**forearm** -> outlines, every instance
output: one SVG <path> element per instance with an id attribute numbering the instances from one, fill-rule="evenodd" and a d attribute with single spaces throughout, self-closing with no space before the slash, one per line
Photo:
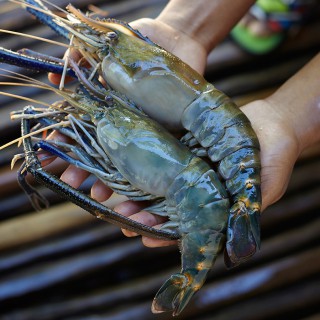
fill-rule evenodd
<path id="1" fill-rule="evenodd" d="M 196 1 L 178 0 L 171 0 L 159 16 L 158 19 L 163 22 L 195 39 L 209 52 L 228 34 L 231 29 L 243 16 L 255 1 L 253 0 L 243 0 L 239 1 L 229 0 L 200 0 Z"/>
<path id="2" fill-rule="evenodd" d="M 283 118 L 288 120 L 294 130 L 299 146 L 300 152 L 309 146 L 320 140 L 320 79 L 319 75 L 320 71 L 320 54 L 319 54 L 314 58 L 302 69 L 291 78 L 283 85 L 271 96 L 267 99 L 275 109 Z"/>

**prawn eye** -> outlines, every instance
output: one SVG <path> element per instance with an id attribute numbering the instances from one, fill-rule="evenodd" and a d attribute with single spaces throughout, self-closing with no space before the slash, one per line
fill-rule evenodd
<path id="1" fill-rule="evenodd" d="M 107 36 L 110 40 L 115 40 L 119 37 L 118 36 L 116 32 L 109 32 L 108 31 Z"/>

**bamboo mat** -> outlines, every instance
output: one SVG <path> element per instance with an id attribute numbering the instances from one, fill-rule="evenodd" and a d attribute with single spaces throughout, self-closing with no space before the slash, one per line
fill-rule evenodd
<path id="1" fill-rule="evenodd" d="M 180 268 L 179 253 L 176 247 L 150 249 L 143 246 L 139 238 L 131 239 L 125 238 L 116 227 L 95 219 L 81 209 L 61 200 L 51 192 L 39 186 L 51 203 L 50 209 L 40 212 L 33 211 L 26 197 L 17 184 L 14 170 L 10 171 L 10 162 L 13 155 L 20 152 L 15 145 L 1 152 L 0 167 L 0 319 L 10 320 L 99 319 L 170 319 L 169 315 L 153 315 L 150 310 L 153 297 L 165 279 Z M 178 319 L 220 320 L 295 319 L 320 319 L 320 217 L 320 145 L 306 151 L 297 162 L 286 194 L 280 201 L 265 211 L 262 217 L 262 249 L 253 259 L 235 269 L 226 270 L 222 258 L 218 259 L 206 283 Z M 209 57 L 206 77 L 219 88 L 235 98 L 239 105 L 267 96 L 315 54 L 320 48 L 320 22 L 313 21 L 294 36 L 279 50 L 265 57 L 252 57 L 239 49 L 228 39 L 215 49 Z M 129 21 L 142 17 L 156 17 L 167 1 L 153 0 L 110 1 L 94 0 L 89 2 L 109 12 L 112 16 Z M 12 3 L 0 2 L 0 27 L 59 40 L 48 28 L 40 25 Z M 11 98 L 0 96 L 0 144 L 19 136 L 19 123 L 9 121 L 9 112 L 23 107 L 24 103 Z M 63 55 L 63 49 L 34 41 L 1 34 L 0 46 L 15 50 L 24 47 L 59 56 Z M 35 89 L 2 88 L 3 90 L 53 102 L 55 97 Z M 63 171 L 64 164 L 60 161 L 50 168 L 57 175 Z M 88 1 L 72 1 L 75 6 L 85 9 Z M 45 81 L 47 75 L 26 73 Z M 54 3 L 63 6 L 70 1 L 59 0 Z M 21 69 L 0 65 L 0 67 L 16 71 Z M 110 206 L 121 199 L 115 197 L 111 201 Z M 83 186 L 86 191 L 92 179 Z"/>

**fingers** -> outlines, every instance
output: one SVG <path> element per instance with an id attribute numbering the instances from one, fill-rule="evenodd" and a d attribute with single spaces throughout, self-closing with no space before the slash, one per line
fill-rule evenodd
<path id="1" fill-rule="evenodd" d="M 161 227 L 162 223 L 166 221 L 166 219 L 162 217 L 154 215 L 142 209 L 146 207 L 146 203 L 144 202 L 125 201 L 117 205 L 114 209 L 117 212 L 133 220 L 146 225 L 151 226 L 157 229 Z M 107 201 L 114 192 L 109 188 L 101 181 L 97 180 L 92 187 L 91 192 L 91 196 L 96 200 L 100 202 Z M 159 247 L 172 245 L 176 243 L 176 241 L 170 241 L 160 240 L 143 236 L 142 239 L 143 244 L 148 247 Z M 128 237 L 133 237 L 138 235 L 137 233 L 122 228 L 122 232 Z M 73 173 L 70 168 L 68 173 L 74 174 Z"/>
<path id="2" fill-rule="evenodd" d="M 77 62 L 80 60 L 81 60 L 82 56 L 77 50 L 67 50 L 64 56 L 64 59 L 68 54 L 68 57 Z M 59 85 L 61 80 L 61 75 L 59 74 L 49 73 L 48 76 L 49 81 L 55 85 Z M 68 76 L 66 76 L 64 82 L 67 83 L 73 80 L 73 78 Z"/>
<path id="3" fill-rule="evenodd" d="M 115 207 L 115 211 L 133 220 L 146 225 L 159 229 L 166 220 L 166 218 L 155 215 L 143 210 L 146 205 L 145 203 L 139 202 L 130 201 L 126 201 L 121 203 Z M 172 245 L 176 243 L 176 241 L 172 241 L 162 240 L 151 238 L 143 236 L 142 239 L 143 244 L 148 247 L 159 247 Z M 128 237 L 133 237 L 139 235 L 136 233 L 122 228 L 122 232 Z"/>
<path id="4" fill-rule="evenodd" d="M 259 139 L 261 151 L 261 167 L 262 211 L 275 202 L 280 199 L 285 191 L 290 178 L 293 167 L 299 154 L 299 147 L 292 129 L 288 127 L 287 123 L 281 119 L 277 110 L 272 108 L 268 102 L 263 100 L 252 102 L 241 108 L 246 113 Z"/>
<path id="5" fill-rule="evenodd" d="M 67 169 L 63 172 L 61 176 L 61 180 L 75 188 L 79 188 L 83 182 L 87 179 L 90 174 L 87 172 L 72 165 L 69 165 Z M 103 202 L 109 199 L 113 192 L 110 188 L 107 187 L 104 183 L 98 180 L 93 184 L 91 191 L 91 197 L 100 202 Z M 56 131 L 51 132 L 45 140 L 50 140 L 68 143 L 72 143 L 72 139 Z M 47 166 L 57 158 L 50 153 L 45 151 L 43 151 L 39 154 L 39 158 L 41 162 L 43 167 Z"/>
<path id="6" fill-rule="evenodd" d="M 49 81 L 55 85 L 59 85 L 61 80 L 61 75 L 59 74 L 49 73 L 48 76 Z"/>
<path id="7" fill-rule="evenodd" d="M 114 210 L 119 213 L 136 221 L 143 223 L 137 216 L 136 214 L 142 210 L 146 205 L 145 203 L 139 202 L 129 201 L 125 201 L 115 206 Z M 137 236 L 137 234 L 131 231 L 122 228 L 122 232 L 128 237 L 130 237 Z M 149 219 L 146 219 L 146 223 L 147 221 Z M 150 220 L 149 223 L 150 225 Z"/>
<path id="8" fill-rule="evenodd" d="M 61 80 L 61 75 L 59 74 L 49 73 L 48 76 L 49 81 L 53 84 L 58 86 L 60 84 Z M 72 81 L 73 79 L 72 77 L 68 76 L 66 76 L 64 82 L 67 83 Z"/>
<path id="9" fill-rule="evenodd" d="M 70 165 L 62 174 L 60 178 L 60 179 L 74 188 L 79 188 L 82 183 L 87 179 L 90 174 L 89 172 L 83 170 L 76 167 L 72 165 Z"/>
<path id="10" fill-rule="evenodd" d="M 41 165 L 44 167 L 49 165 L 51 163 L 56 159 L 56 156 L 53 156 L 52 153 L 44 151 L 40 151 L 38 155 L 39 160 L 41 161 Z M 68 143 L 70 143 L 70 139 L 64 135 L 61 134 L 57 131 L 52 131 L 46 138 L 46 140 L 51 140 L 63 142 Z"/>
<path id="11" fill-rule="evenodd" d="M 72 165 L 70 165 L 62 174 L 60 178 L 60 179 L 74 188 L 79 188 L 84 181 L 89 177 L 90 173 L 81 169 L 78 168 Z M 99 180 L 97 180 L 93 185 L 91 189 L 91 197 L 97 201 L 102 202 L 108 200 L 111 196 L 113 192 L 111 189 L 107 187 L 104 183 Z"/>
<path id="12" fill-rule="evenodd" d="M 103 202 L 109 199 L 111 196 L 113 192 L 113 191 L 104 184 L 101 180 L 97 180 L 93 185 L 91 189 L 91 197 L 96 200 L 100 202 Z"/>
<path id="13" fill-rule="evenodd" d="M 142 243 L 147 247 L 152 248 L 169 246 L 178 244 L 177 243 L 177 241 L 171 240 L 161 240 L 153 238 L 142 236 Z M 158 229 L 162 226 L 160 225 L 159 225 L 152 226 L 156 229 Z"/>

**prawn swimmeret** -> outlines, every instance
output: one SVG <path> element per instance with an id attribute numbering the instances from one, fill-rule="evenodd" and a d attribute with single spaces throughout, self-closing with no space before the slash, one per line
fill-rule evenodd
<path id="1" fill-rule="evenodd" d="M 182 271 L 170 277 L 159 290 L 152 304 L 152 312 L 173 311 L 173 315 L 178 315 L 187 304 L 194 293 L 200 289 L 219 252 L 225 249 L 225 260 L 228 267 L 237 265 L 252 256 L 260 245 L 260 210 L 261 204 L 259 142 L 247 118 L 229 98 L 178 58 L 163 49 L 123 22 L 112 19 L 93 19 L 82 13 L 71 5 L 67 7 L 67 18 L 56 16 L 43 5 L 40 0 L 19 1 L 33 14 L 65 37 L 72 39 L 71 50 L 78 50 L 91 66 L 87 68 L 80 67 L 69 57 L 66 63 L 49 58 L 29 57 L 0 48 L 0 60 L 10 63 L 24 65 L 27 58 L 29 68 L 67 74 L 79 79 L 80 85 L 76 92 L 57 89 L 26 77 L 19 77 L 25 85 L 36 86 L 53 91 L 63 98 L 64 102 L 38 109 L 30 106 L 12 116 L 22 120 L 22 135 L 26 159 L 20 174 L 20 181 L 38 207 L 37 201 L 43 201 L 24 180 L 26 170 L 32 173 L 38 181 L 53 189 L 97 216 L 142 234 L 168 239 L 179 239 L 182 259 Z M 158 230 L 129 221 L 61 182 L 43 170 L 37 156 L 38 149 L 45 150 L 93 174 L 116 192 L 135 200 L 150 200 L 151 204 L 146 210 L 152 213 L 168 217 L 169 221 Z M 29 119 L 35 119 L 38 123 L 37 128 L 51 127 L 70 137 L 74 142 L 69 144 L 37 139 L 30 129 Z M 173 135 L 178 131 L 185 134 L 179 142 Z M 69 150 L 78 157 L 71 157 Z"/>

